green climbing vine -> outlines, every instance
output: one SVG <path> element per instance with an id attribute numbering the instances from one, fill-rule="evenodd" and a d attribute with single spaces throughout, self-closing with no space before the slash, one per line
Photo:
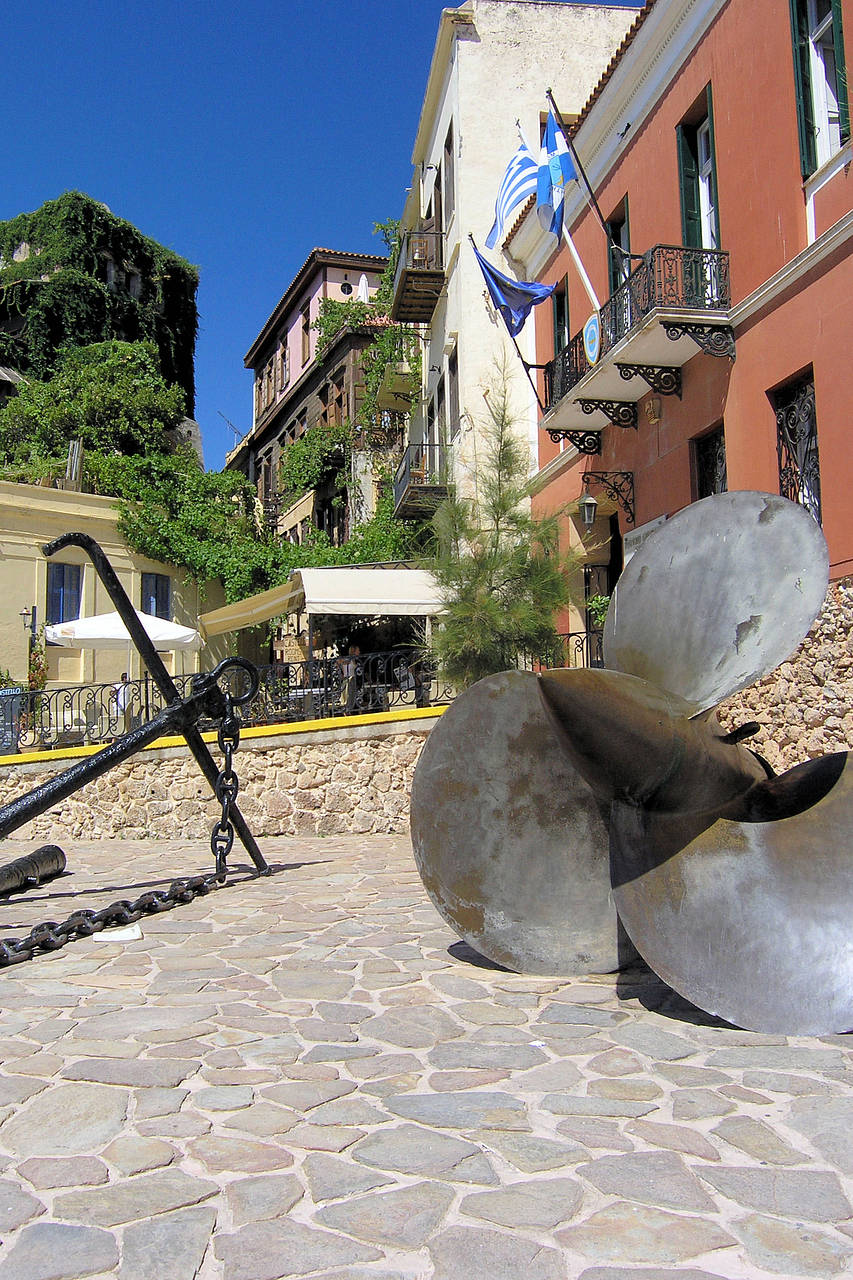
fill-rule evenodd
<path id="1" fill-rule="evenodd" d="M 57 359 L 68 347 L 103 341 L 115 337 L 129 341 L 146 340 L 155 342 L 166 383 L 177 383 L 186 392 L 188 412 L 192 413 L 194 393 L 193 359 L 197 322 L 195 296 L 199 277 L 194 267 L 114 214 L 104 205 L 81 192 L 70 191 L 32 211 L 0 223 L 0 361 L 43 380 L 55 371 Z"/>
<path id="2" fill-rule="evenodd" d="M 279 491 L 286 500 L 294 500 L 304 493 L 319 486 L 323 481 L 334 475 L 337 487 L 342 487 L 346 484 L 353 433 L 349 422 L 338 425 L 326 425 L 318 424 L 310 428 L 298 439 L 288 444 L 282 454 L 279 470 Z"/>

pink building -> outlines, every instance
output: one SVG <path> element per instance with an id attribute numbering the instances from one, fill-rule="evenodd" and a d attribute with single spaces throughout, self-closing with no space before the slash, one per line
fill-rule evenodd
<path id="1" fill-rule="evenodd" d="M 346 326 L 317 356 L 317 320 L 322 299 L 372 298 L 388 260 L 384 257 L 316 248 L 309 254 L 245 356 L 244 363 L 255 375 L 252 431 L 227 455 L 226 467 L 244 472 L 255 484 L 268 519 L 281 535 L 300 542 L 309 525 L 324 530 L 336 544 L 346 536 L 347 511 L 331 478 L 289 504 L 279 488 L 279 469 L 285 448 L 318 423 L 329 426 L 357 421 L 360 398 L 360 354 L 371 341 L 370 328 Z"/>

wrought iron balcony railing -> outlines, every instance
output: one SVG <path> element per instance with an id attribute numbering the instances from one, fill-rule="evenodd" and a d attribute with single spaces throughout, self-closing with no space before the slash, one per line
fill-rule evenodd
<path id="1" fill-rule="evenodd" d="M 721 251 L 657 245 L 646 253 L 621 286 L 602 307 L 599 313 L 601 335 L 599 361 L 656 308 L 693 313 L 726 311 L 730 305 L 729 254 Z M 572 339 L 545 368 L 546 409 L 553 407 L 593 368 L 585 353 L 582 331 Z"/>
<path id="2" fill-rule="evenodd" d="M 444 262 L 443 237 L 440 232 L 432 231 L 409 230 L 403 233 L 395 276 L 391 318 L 395 322 L 422 324 L 429 323 L 444 284 Z"/>
<path id="3" fill-rule="evenodd" d="M 448 458 L 446 449 L 442 446 L 421 443 L 408 446 L 404 452 L 394 477 L 394 514 L 401 515 L 401 508 L 420 506 L 426 509 L 448 493 Z"/>

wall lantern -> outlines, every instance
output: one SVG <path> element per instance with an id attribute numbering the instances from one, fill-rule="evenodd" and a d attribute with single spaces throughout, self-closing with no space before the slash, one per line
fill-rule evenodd
<path id="1" fill-rule="evenodd" d="M 597 500 L 587 491 L 583 498 L 578 501 L 578 509 L 581 516 L 583 525 L 585 529 L 591 529 L 595 521 L 598 504 Z"/>
<path id="2" fill-rule="evenodd" d="M 596 500 L 589 494 L 588 487 L 592 481 L 596 481 L 604 490 L 607 495 L 623 509 L 629 523 L 633 525 L 635 520 L 634 499 L 634 481 L 633 472 L 621 471 L 617 472 L 589 471 L 584 473 L 582 480 L 587 489 L 587 494 L 578 504 L 585 527 L 590 528 L 595 518 Z M 587 514 L 590 509 L 586 504 L 591 504 L 591 514 Z"/>

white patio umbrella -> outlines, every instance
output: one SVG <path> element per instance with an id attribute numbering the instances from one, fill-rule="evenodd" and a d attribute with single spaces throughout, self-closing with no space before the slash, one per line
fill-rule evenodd
<path id="1" fill-rule="evenodd" d="M 116 649 L 126 648 L 132 644 L 128 631 L 117 612 L 108 613 L 46 626 L 44 634 L 48 642 L 71 648 Z M 202 642 L 198 631 L 136 610 L 138 618 L 158 651 L 186 650 L 193 651 L 201 647 Z"/>

